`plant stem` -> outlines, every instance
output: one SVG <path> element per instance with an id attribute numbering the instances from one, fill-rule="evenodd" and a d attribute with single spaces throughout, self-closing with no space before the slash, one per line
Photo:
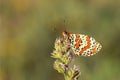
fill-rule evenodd
<path id="1" fill-rule="evenodd" d="M 67 80 L 66 74 L 64 73 L 63 72 L 64 78 L 66 80 Z"/>

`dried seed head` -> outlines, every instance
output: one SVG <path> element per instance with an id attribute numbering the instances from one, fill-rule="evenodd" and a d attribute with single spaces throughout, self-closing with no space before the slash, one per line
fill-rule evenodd
<path id="1" fill-rule="evenodd" d="M 54 69 L 58 71 L 60 73 L 64 73 L 65 71 L 65 64 L 64 64 L 58 60 L 57 59 L 54 63 Z"/>

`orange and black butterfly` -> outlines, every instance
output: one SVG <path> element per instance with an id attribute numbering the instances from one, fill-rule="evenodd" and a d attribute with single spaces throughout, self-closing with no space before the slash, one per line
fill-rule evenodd
<path id="1" fill-rule="evenodd" d="M 83 56 L 91 56 L 95 54 L 100 51 L 102 47 L 100 43 L 95 40 L 94 38 L 87 35 L 79 34 L 74 34 L 64 31 L 63 30 L 62 34 L 65 40 L 66 41 L 70 43 L 70 46 L 75 55 L 80 56 L 78 55 Z"/>

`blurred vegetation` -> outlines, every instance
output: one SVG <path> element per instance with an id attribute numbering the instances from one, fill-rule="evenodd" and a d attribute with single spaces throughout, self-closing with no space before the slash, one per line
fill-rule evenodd
<path id="1" fill-rule="evenodd" d="M 120 78 L 120 41 L 120 0 L 0 0 L 0 80 L 62 80 L 64 79 L 62 75 L 58 74 L 53 68 L 53 64 L 54 60 L 50 57 L 50 54 L 53 50 L 54 42 L 56 38 L 57 37 L 61 35 L 61 31 L 65 29 L 70 32 L 77 33 L 87 34 L 94 37 L 97 40 L 101 43 L 103 47 L 101 51 L 97 55 L 90 57 L 81 57 L 77 58 L 76 63 L 80 65 L 81 69 L 81 76 L 79 80 L 119 80 Z"/>

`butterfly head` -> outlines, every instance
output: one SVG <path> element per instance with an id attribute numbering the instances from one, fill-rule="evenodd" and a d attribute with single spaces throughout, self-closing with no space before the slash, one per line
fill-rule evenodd
<path id="1" fill-rule="evenodd" d="M 62 34 L 63 37 L 65 38 L 71 35 L 70 34 L 70 33 L 66 31 L 63 31 Z"/>

